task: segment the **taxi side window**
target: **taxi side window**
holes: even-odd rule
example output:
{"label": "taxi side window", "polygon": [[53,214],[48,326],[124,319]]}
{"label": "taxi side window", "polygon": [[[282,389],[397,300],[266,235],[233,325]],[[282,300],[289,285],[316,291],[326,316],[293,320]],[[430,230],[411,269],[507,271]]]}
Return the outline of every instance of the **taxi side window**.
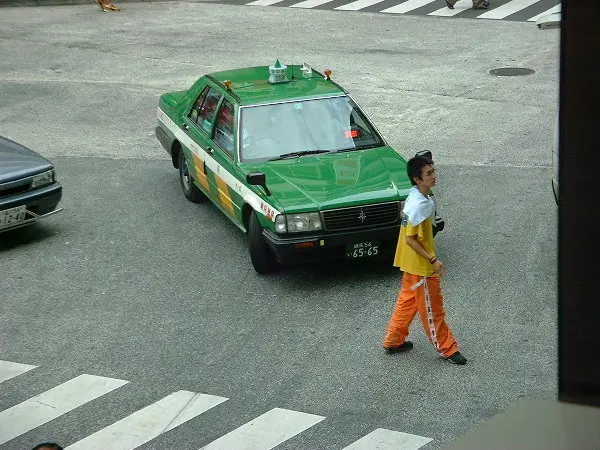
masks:
{"label": "taxi side window", "polygon": [[202,107],[202,103],[203,103],[210,88],[207,85],[202,91],[200,95],[194,104],[194,105],[188,116],[192,122],[197,123],[197,118],[198,120],[199,113]]}
{"label": "taxi side window", "polygon": [[206,86],[198,98],[189,116],[192,121],[196,123],[207,132],[210,132],[217,107],[222,95],[215,89],[208,86]]}
{"label": "taxi side window", "polygon": [[234,144],[233,130],[234,128],[234,108],[231,102],[224,100],[220,109],[217,117],[214,136],[213,140],[224,150],[233,158]]}

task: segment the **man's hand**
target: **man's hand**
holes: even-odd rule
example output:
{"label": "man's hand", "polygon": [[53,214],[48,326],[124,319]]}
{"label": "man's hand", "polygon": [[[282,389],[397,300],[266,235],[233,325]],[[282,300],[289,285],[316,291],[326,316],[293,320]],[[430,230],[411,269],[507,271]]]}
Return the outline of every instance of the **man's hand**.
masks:
{"label": "man's hand", "polygon": [[[424,258],[428,261],[431,261],[431,256],[419,242],[416,236],[406,236],[406,241],[408,246],[412,248],[415,252]],[[435,272],[440,276],[446,275],[447,271],[444,264],[440,260],[436,258],[436,261],[432,265]]]}
{"label": "man's hand", "polygon": [[434,270],[439,276],[443,276],[447,274],[447,270],[445,266],[442,262],[441,260],[437,259],[432,265]]}

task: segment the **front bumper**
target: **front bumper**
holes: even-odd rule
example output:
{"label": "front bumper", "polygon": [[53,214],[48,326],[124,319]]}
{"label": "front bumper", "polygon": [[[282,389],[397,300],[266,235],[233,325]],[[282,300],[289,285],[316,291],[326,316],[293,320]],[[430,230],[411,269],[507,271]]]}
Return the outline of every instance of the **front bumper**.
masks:
{"label": "front bumper", "polygon": [[400,224],[393,225],[365,230],[349,231],[333,233],[321,232],[305,236],[281,236],[269,230],[263,230],[263,235],[276,260],[281,264],[287,264],[314,261],[318,260],[339,259],[346,257],[346,245],[367,242],[378,242],[378,251],[376,256],[369,256],[362,259],[391,255],[395,252],[399,231]]}
{"label": "front bumper", "polygon": [[26,205],[26,214],[24,219],[10,224],[0,224],[0,233],[31,224],[42,218],[52,215],[63,209],[57,207],[62,197],[62,184],[55,182],[50,185],[8,196],[0,197],[0,211]]}

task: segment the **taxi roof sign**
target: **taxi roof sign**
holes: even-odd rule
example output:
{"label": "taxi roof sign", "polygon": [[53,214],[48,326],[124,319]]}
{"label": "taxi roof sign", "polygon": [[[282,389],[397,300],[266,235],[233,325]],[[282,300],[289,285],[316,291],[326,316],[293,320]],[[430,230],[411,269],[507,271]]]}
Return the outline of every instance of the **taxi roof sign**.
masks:
{"label": "taxi roof sign", "polygon": [[289,81],[286,74],[287,72],[287,66],[280,63],[278,58],[273,66],[269,66],[269,74],[268,82],[272,84],[285,83]]}

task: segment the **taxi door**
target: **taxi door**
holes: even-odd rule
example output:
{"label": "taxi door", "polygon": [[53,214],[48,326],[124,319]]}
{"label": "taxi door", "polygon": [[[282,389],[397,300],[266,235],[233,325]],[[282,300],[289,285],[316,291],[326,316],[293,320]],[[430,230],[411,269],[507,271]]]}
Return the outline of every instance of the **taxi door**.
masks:
{"label": "taxi door", "polygon": [[208,174],[207,166],[211,164],[212,143],[211,138],[215,116],[223,97],[222,93],[216,88],[206,85],[202,91],[184,120],[182,128],[192,140],[187,147],[188,165],[192,176],[201,189],[213,202],[218,203],[218,198],[216,195],[216,190],[212,189]]}
{"label": "taxi door", "polygon": [[235,162],[235,141],[234,134],[236,119],[236,109],[234,103],[225,97],[221,102],[214,121],[212,132],[212,144],[209,151],[213,159],[212,163],[207,165],[207,172],[211,189],[215,194],[216,201],[224,213],[239,226],[243,224],[241,210],[243,199],[239,192],[241,188],[242,182],[238,177]]}

